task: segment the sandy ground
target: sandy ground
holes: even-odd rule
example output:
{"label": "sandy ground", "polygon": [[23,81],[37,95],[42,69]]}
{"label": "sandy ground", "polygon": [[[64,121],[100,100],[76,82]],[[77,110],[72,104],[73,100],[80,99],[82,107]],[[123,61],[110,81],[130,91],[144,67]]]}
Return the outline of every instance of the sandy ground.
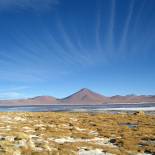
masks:
{"label": "sandy ground", "polygon": [[128,114],[124,113],[120,114],[86,113],[79,113],[71,112],[73,113],[63,112],[36,112],[32,113],[27,112],[23,113],[0,113],[0,155],[67,155],[132,155],[148,155],[155,154],[155,116],[151,115],[147,115],[143,113],[133,114]]}

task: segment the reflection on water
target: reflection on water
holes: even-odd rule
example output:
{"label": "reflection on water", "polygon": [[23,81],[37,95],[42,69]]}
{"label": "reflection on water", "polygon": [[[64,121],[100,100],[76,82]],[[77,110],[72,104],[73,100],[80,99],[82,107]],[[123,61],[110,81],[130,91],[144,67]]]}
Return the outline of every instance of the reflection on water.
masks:
{"label": "reflection on water", "polygon": [[155,112],[155,103],[146,103],[142,104],[113,104],[95,105],[40,105],[22,106],[1,106],[0,109],[1,112],[16,112],[21,111],[32,112],[36,112],[45,111],[43,112],[50,111],[69,111],[86,112],[97,112],[112,111],[116,112],[121,111],[141,111],[139,110],[150,111]]}
{"label": "reflection on water", "polygon": [[138,124],[125,123],[118,124],[121,126],[127,126],[127,127],[132,129],[133,128],[137,128]]}

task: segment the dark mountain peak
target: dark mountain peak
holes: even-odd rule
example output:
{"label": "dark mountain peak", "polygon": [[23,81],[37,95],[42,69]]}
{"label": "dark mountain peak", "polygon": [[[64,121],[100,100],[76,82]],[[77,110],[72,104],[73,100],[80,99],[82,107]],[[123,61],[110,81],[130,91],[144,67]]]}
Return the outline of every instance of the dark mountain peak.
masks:
{"label": "dark mountain peak", "polygon": [[102,96],[103,98],[103,95],[97,93],[87,88],[84,88],[80,89],[80,90],[76,92],[69,96],[79,95],[82,96],[80,95],[85,96],[93,96],[91,95],[96,96],[97,95],[98,96]]}
{"label": "dark mountain peak", "polygon": [[87,88],[82,88],[81,91],[86,91],[90,89]]}
{"label": "dark mountain peak", "polygon": [[83,88],[79,91],[77,92],[93,92],[89,89],[87,88]]}
{"label": "dark mountain peak", "polygon": [[82,89],[71,95],[65,98],[61,99],[62,102],[72,104],[70,103],[77,104],[81,104],[81,103],[85,104],[102,103],[104,101],[105,101],[106,96],[105,98],[104,96],[93,91],[89,89],[85,88]]}

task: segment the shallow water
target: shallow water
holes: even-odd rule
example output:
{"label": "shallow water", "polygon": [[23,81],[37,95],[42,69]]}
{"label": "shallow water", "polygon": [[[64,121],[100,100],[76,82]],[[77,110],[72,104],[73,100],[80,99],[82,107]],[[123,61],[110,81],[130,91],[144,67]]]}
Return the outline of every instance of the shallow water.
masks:
{"label": "shallow water", "polygon": [[118,124],[121,126],[126,126],[131,129],[133,128],[137,128],[138,126],[138,124],[125,123]]}
{"label": "shallow water", "polygon": [[80,112],[103,112],[110,111],[116,113],[114,112],[124,111],[128,111],[130,112],[144,110],[142,111],[147,111],[153,113],[155,112],[155,103],[145,103],[141,104],[113,104],[95,105],[39,105],[21,106],[0,106],[0,112],[38,112],[59,111],[63,111]]}

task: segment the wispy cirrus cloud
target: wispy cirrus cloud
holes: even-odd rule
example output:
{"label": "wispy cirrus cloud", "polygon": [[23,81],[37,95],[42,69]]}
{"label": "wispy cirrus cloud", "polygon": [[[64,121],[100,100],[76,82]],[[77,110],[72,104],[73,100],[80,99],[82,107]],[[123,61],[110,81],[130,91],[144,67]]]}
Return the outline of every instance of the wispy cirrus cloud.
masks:
{"label": "wispy cirrus cloud", "polygon": [[[58,24],[59,32],[61,33],[61,37],[63,38],[65,44],[64,51],[64,57],[66,57],[68,62],[72,64],[73,65],[77,64],[78,65],[83,66],[87,65],[86,66],[92,65],[93,61],[92,62],[92,58],[89,52],[84,48],[83,47],[81,43],[80,46],[80,50],[78,47],[78,42],[77,44],[78,40],[77,42],[78,38],[77,40],[78,37],[76,37],[74,43],[72,37],[70,36],[68,31],[65,28],[61,20],[58,20],[57,26]],[[95,59],[94,60],[95,62]]]}
{"label": "wispy cirrus cloud", "polygon": [[115,18],[115,15],[116,11],[115,13],[116,9],[116,0],[112,0],[111,12],[110,13],[111,15],[109,25],[109,30],[107,38],[108,42],[107,40],[108,43],[106,44],[109,46],[113,45],[113,41],[115,40],[113,40],[114,38],[113,34],[114,35]]}
{"label": "wispy cirrus cloud", "polygon": [[103,51],[102,50],[101,43],[101,39],[100,37],[101,33],[100,35],[101,31],[100,32],[101,28],[101,17],[102,11],[101,13],[101,8],[100,6],[97,12],[96,25],[96,47],[99,52]]}
{"label": "wispy cirrus cloud", "polygon": [[29,89],[31,87],[25,86],[14,86],[16,87],[12,87],[5,89],[0,89],[0,100],[5,99],[14,99],[22,97],[23,95],[22,91]]}
{"label": "wispy cirrus cloud", "polygon": [[0,89],[0,93],[12,92],[16,91],[20,91],[25,90],[31,88],[28,86],[14,86],[10,87],[10,89],[2,89],[4,90]]}
{"label": "wispy cirrus cloud", "polygon": [[53,5],[56,5],[60,2],[57,0],[0,0],[0,10],[6,10],[14,8],[23,9],[41,10],[46,10],[51,9],[52,6],[53,8]]}
{"label": "wispy cirrus cloud", "polygon": [[1,101],[3,99],[13,99],[18,98],[22,95],[20,93],[16,92],[0,92],[0,97]]}
{"label": "wispy cirrus cloud", "polygon": [[132,17],[133,13],[134,5],[135,2],[132,0],[129,7],[129,11],[128,15],[126,19],[126,23],[125,23],[123,32],[122,37],[120,43],[119,51],[124,50],[124,46],[125,47],[127,43],[127,39],[129,30],[130,24]]}

